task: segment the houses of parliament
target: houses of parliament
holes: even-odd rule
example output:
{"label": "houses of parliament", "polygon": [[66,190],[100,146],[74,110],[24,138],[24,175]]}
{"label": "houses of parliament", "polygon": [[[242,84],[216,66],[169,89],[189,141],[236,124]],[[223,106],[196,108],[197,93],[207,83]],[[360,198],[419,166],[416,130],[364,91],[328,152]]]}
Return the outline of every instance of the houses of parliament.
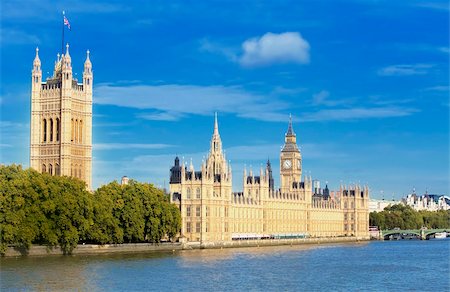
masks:
{"label": "houses of parliament", "polygon": [[[257,173],[243,171],[243,192],[232,192],[232,169],[224,154],[216,115],[209,153],[199,170],[195,170],[192,164],[188,167],[177,157],[170,171],[170,201],[179,207],[182,219],[181,238],[187,241],[212,242],[243,239],[353,236],[363,239],[368,238],[368,211],[369,191],[367,187],[353,186],[348,188],[341,186],[339,190],[331,194],[327,187],[321,192],[313,189],[313,182],[311,178],[302,174],[302,155],[297,145],[296,136],[290,119],[280,156],[280,189],[275,189],[272,168],[269,160],[265,168]],[[32,66],[30,150],[30,166],[38,171],[52,175],[63,175],[76,177],[86,182],[87,189],[92,190],[92,99],[93,77],[92,64],[87,51],[81,83],[73,77],[71,56],[67,44],[65,54],[57,55],[52,76],[43,81],[38,48]]]}
{"label": "houses of parliament", "polygon": [[224,154],[216,114],[209,153],[197,172],[192,164],[188,167],[176,157],[170,172],[170,201],[178,205],[181,212],[182,222],[181,237],[187,241],[214,242],[255,239],[354,236],[360,239],[368,239],[369,219],[369,191],[367,186],[363,187],[356,185],[348,188],[343,186],[331,195],[327,186],[321,193],[317,188],[313,191],[313,182],[310,176],[302,176],[302,156],[296,141],[296,136],[290,119],[280,156],[280,189],[275,189],[271,165],[269,160],[264,169],[260,169],[258,174],[244,170],[243,178],[243,192],[232,192],[232,169]]}

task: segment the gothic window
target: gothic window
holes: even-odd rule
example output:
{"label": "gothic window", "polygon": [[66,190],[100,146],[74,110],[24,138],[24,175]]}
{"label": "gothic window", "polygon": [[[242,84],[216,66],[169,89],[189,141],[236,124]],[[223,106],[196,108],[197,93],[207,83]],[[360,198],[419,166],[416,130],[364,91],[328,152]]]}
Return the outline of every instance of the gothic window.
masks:
{"label": "gothic window", "polygon": [[74,142],[74,120],[72,117],[71,122],[71,142]]}
{"label": "gothic window", "polygon": [[52,164],[49,164],[49,174],[52,175],[53,175],[53,168]]}
{"label": "gothic window", "polygon": [[53,119],[50,119],[50,136],[49,141],[52,142],[53,140],[53,128],[54,126]]}
{"label": "gothic window", "polygon": [[87,81],[87,85],[91,84],[90,83],[90,79],[88,77]]}
{"label": "gothic window", "polygon": [[55,165],[55,175],[59,176],[60,174],[60,167],[58,163]]}
{"label": "gothic window", "polygon": [[351,208],[354,209],[354,202],[351,202]]}
{"label": "gothic window", "polygon": [[74,129],[75,130],[74,137],[75,143],[78,143],[78,119],[75,120]]}
{"label": "gothic window", "polygon": [[209,209],[207,205],[205,208],[206,213],[206,217],[210,216],[209,215]]}
{"label": "gothic window", "polygon": [[191,216],[191,206],[186,206],[186,216],[189,217]]}
{"label": "gothic window", "polygon": [[58,118],[56,118],[56,141],[59,141],[60,139],[60,119]]}
{"label": "gothic window", "polygon": [[201,198],[201,192],[200,188],[196,188],[196,198],[199,199]]}
{"label": "gothic window", "polygon": [[45,173],[46,171],[46,165],[44,164],[42,164],[42,173]]}
{"label": "gothic window", "polygon": [[83,139],[82,138],[83,127],[83,123],[81,119],[79,122],[79,141],[81,144]]}
{"label": "gothic window", "polygon": [[191,233],[191,222],[187,222],[186,225],[186,231],[187,233]]}
{"label": "gothic window", "polygon": [[43,142],[46,142],[47,140],[47,121],[45,118],[43,121]]}
{"label": "gothic window", "polygon": [[346,201],[344,204],[344,208],[347,209],[348,205]]}
{"label": "gothic window", "polygon": [[190,199],[191,197],[191,190],[192,189],[188,188],[187,187],[186,194],[187,199]]}
{"label": "gothic window", "polygon": [[200,227],[200,222],[197,222],[196,225],[196,233],[200,233],[201,228]]}
{"label": "gothic window", "polygon": [[201,214],[200,210],[201,212],[200,206],[197,206],[196,209],[196,217],[200,217]]}
{"label": "gothic window", "polygon": [[205,227],[206,228],[205,232],[208,232],[209,228],[209,225],[207,221]]}

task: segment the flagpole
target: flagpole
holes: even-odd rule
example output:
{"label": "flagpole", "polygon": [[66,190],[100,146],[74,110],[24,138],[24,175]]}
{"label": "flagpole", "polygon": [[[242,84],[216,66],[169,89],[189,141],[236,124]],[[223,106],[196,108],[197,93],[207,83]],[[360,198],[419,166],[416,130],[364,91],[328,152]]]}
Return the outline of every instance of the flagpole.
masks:
{"label": "flagpole", "polygon": [[64,54],[64,18],[65,12],[63,9],[62,13],[63,15],[62,30],[62,43],[61,50],[61,54]]}

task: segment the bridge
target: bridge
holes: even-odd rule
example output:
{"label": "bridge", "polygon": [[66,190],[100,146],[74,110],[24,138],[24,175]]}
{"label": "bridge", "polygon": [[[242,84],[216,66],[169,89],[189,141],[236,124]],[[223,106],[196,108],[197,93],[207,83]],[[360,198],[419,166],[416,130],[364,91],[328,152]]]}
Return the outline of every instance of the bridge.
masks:
{"label": "bridge", "polygon": [[396,229],[398,230],[383,230],[381,231],[381,235],[385,240],[388,236],[393,235],[400,235],[405,234],[414,235],[418,236],[421,240],[429,239],[431,235],[433,235],[437,233],[444,232],[450,233],[450,228],[446,228],[448,229],[418,229],[402,230]]}

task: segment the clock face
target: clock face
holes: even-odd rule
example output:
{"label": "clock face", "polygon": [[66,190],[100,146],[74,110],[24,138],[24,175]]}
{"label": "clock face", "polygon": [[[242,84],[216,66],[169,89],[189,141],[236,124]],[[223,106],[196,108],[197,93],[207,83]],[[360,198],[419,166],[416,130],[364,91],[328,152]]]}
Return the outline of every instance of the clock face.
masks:
{"label": "clock face", "polygon": [[290,169],[292,165],[292,164],[291,160],[285,160],[283,163],[283,168],[286,169]]}

